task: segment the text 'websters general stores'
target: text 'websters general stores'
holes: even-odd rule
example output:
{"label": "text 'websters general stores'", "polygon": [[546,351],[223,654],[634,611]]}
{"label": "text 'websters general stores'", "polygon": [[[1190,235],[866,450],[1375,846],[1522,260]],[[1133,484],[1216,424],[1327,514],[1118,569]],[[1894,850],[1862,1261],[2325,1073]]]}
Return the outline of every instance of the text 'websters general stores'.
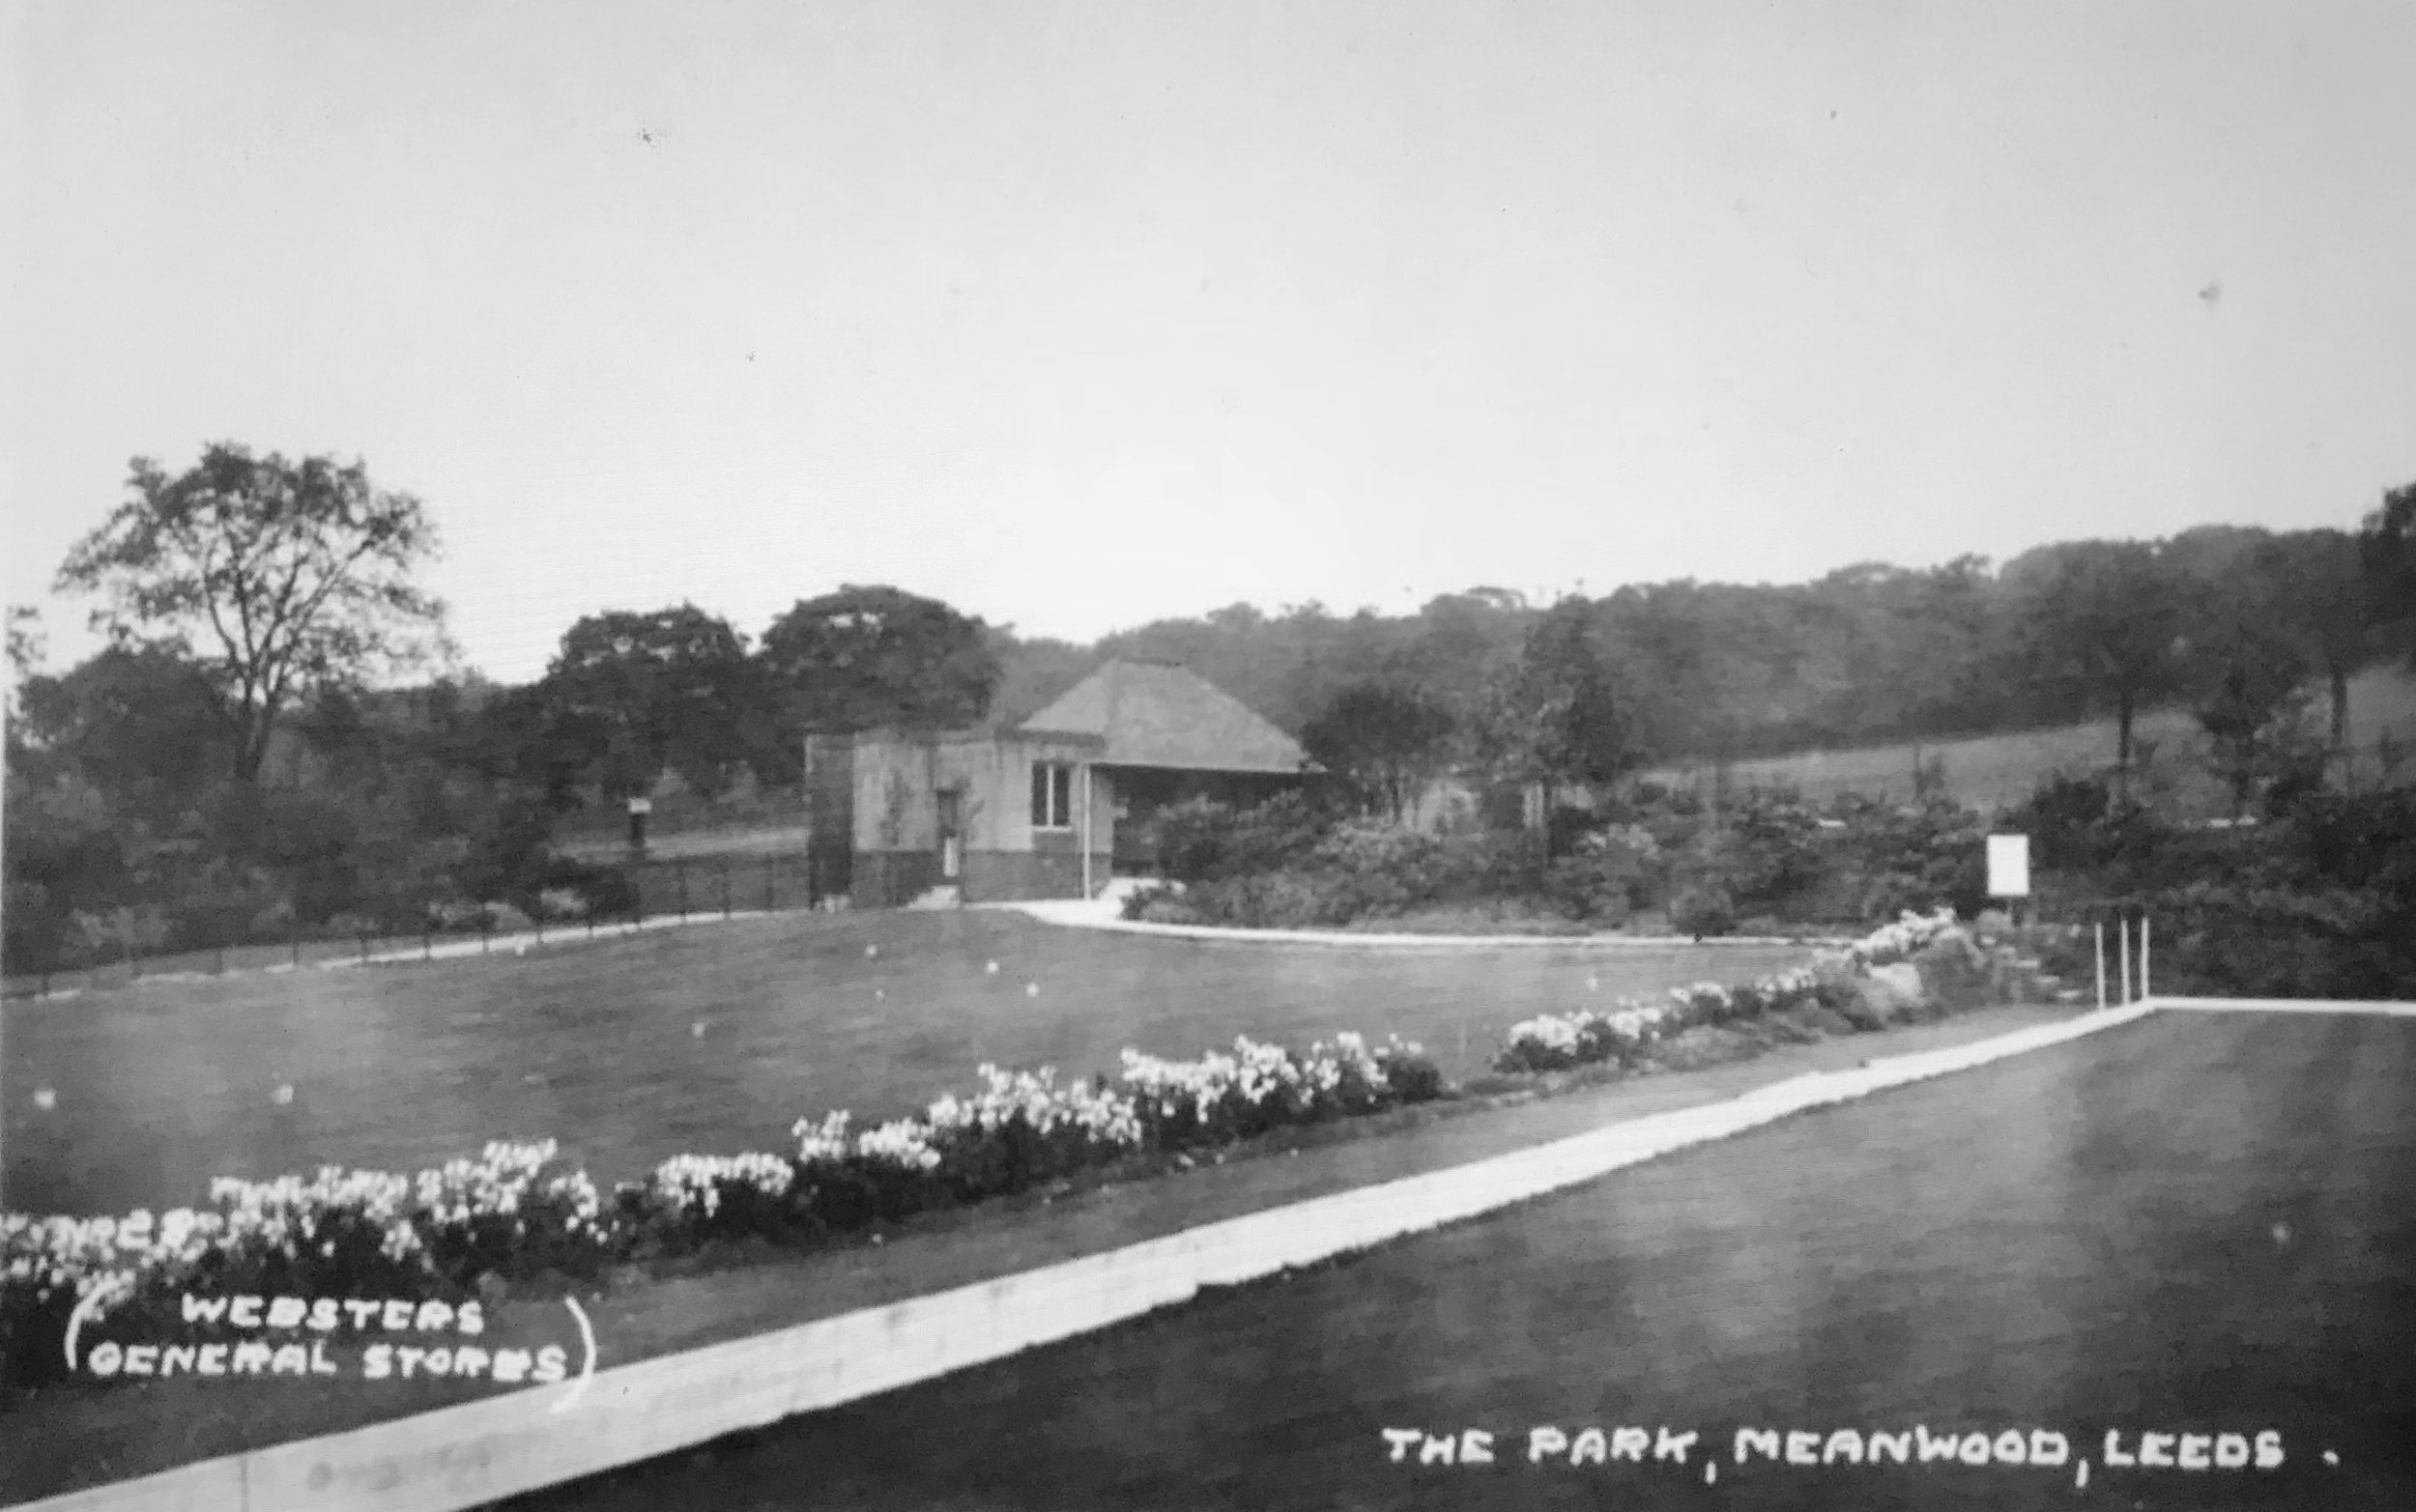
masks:
{"label": "text 'websters general stores'", "polygon": [[93,1378],[352,1378],[370,1381],[440,1378],[491,1381],[503,1384],[544,1384],[566,1380],[572,1360],[564,1345],[485,1341],[486,1322],[480,1302],[385,1298],[236,1296],[201,1297],[186,1293],[180,1299],[180,1318],[192,1337],[177,1341],[95,1340],[82,1352],[81,1372]]}

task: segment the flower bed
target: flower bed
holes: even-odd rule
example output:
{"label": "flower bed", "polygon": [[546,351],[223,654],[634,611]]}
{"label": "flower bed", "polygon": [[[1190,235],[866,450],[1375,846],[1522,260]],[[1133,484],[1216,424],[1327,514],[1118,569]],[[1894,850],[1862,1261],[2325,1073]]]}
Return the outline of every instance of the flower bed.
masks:
{"label": "flower bed", "polygon": [[694,1251],[715,1241],[752,1237],[800,1244],[939,1207],[995,1197],[1133,1155],[1222,1146],[1283,1127],[1362,1115],[1442,1096],[1441,1073],[1417,1045],[1395,1041],[1371,1050],[1358,1035],[1300,1054],[1241,1039],[1232,1051],[1176,1063],[1126,1051],[1120,1075],[1058,1086],[1051,1071],[1013,1072],[984,1065],[979,1092],[938,1098],[924,1114],[854,1132],[845,1111],[794,1126],[795,1153],[676,1157],[604,1195],[583,1172],[561,1164],[556,1144],[491,1144],[482,1155],[412,1176],[329,1167],[310,1178],[213,1182],[209,1208],[90,1218],[0,1214],[0,1351],[13,1384],[55,1378],[65,1365],[58,1343],[78,1301],[94,1295],[111,1311],[175,1327],[184,1294],[466,1300],[498,1280],[593,1275],[614,1263]]}
{"label": "flower bed", "polygon": [[1493,1067],[1503,1072],[1543,1072],[1600,1063],[1636,1064],[1652,1044],[1689,1029],[1810,1008],[1843,1011],[1853,1007],[1851,977],[1910,958],[1958,926],[1952,908],[1942,908],[1928,916],[1906,912],[1899,921],[1839,950],[1821,953],[1814,965],[1767,976],[1751,984],[1731,987],[1706,982],[1671,989],[1665,998],[1622,998],[1609,1011],[1540,1016],[1513,1025]]}

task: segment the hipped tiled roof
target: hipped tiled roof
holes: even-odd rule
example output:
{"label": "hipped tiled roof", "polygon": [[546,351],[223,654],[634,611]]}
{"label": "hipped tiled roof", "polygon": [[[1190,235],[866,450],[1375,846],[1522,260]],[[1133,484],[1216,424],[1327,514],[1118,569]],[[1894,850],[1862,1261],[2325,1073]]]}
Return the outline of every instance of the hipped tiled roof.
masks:
{"label": "hipped tiled roof", "polygon": [[1292,737],[1235,699],[1184,667],[1119,661],[1108,663],[1024,722],[1022,730],[1099,735],[1106,739],[1104,764],[1235,772],[1290,773],[1301,771],[1306,755]]}

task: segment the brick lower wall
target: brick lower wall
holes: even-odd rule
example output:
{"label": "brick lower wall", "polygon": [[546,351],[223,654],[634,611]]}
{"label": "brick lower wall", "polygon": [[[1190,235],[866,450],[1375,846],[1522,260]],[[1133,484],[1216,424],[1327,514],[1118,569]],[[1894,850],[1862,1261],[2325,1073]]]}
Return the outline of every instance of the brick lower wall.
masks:
{"label": "brick lower wall", "polygon": [[[1079,853],[1071,850],[1044,852],[989,850],[965,853],[961,883],[964,902],[980,902],[1078,898],[1081,897],[1081,866]],[[1100,850],[1092,857],[1092,883],[1094,890],[1104,886],[1110,874],[1110,856]]]}
{"label": "brick lower wall", "polygon": [[[963,854],[958,881],[962,899],[967,903],[1075,898],[1081,897],[1081,858],[1071,848],[1046,851],[968,850]],[[859,851],[853,855],[850,899],[855,908],[900,907],[943,883],[936,854],[922,850],[904,851]],[[1106,885],[1111,873],[1111,856],[1104,850],[1092,854],[1092,885],[1095,892]]]}
{"label": "brick lower wall", "polygon": [[852,856],[849,894],[852,906],[872,908],[900,906],[914,899],[940,883],[938,855],[932,850],[858,851]]}

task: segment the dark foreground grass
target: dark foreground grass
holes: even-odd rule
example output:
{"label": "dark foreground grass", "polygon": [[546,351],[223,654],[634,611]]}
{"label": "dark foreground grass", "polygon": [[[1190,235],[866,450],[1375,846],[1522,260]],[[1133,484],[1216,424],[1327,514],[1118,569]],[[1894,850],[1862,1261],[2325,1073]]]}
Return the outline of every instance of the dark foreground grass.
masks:
{"label": "dark foreground grass", "polygon": [[793,1121],[843,1107],[870,1120],[905,1112],[970,1082],[976,1064],[1053,1065],[1069,1076],[1114,1070],[1122,1047],[1185,1057],[1245,1034],[1298,1044],[1347,1030],[1422,1040],[1454,1081],[1481,1070],[1500,1030],[1519,1018],[1706,978],[1738,981],[1800,959],[1801,951],[1740,946],[1394,953],[1197,942],[1061,928],[1007,912],[972,910],[747,919],[510,956],[193,982],[62,1001],[7,1003],[0,1092],[7,1119],[1,1205],[14,1211],[94,1212],[197,1202],[213,1175],[265,1177],[331,1163],[407,1170],[477,1151],[489,1139],[555,1137],[601,1182],[633,1176],[671,1155],[789,1149]]}
{"label": "dark foreground grass", "polygon": [[[2393,1020],[2174,1015],[1811,1115],[1312,1272],[1227,1293],[1114,1330],[513,1502],[516,1507],[1518,1507],[2416,1506],[2416,1126],[2408,1115],[2416,1027]],[[1735,1429],[2058,1429],[2092,1469],[2083,1493],[2077,1468],[1736,1465]],[[2136,1452],[2141,1432],[2279,1432],[2287,1459],[2275,1471],[2124,1469],[2104,1460],[2109,1428]],[[1535,1425],[1694,1429],[1704,1436],[1684,1466],[1527,1464],[1527,1433]],[[1489,1467],[1390,1464],[1383,1429],[1491,1430],[1503,1461]]]}

